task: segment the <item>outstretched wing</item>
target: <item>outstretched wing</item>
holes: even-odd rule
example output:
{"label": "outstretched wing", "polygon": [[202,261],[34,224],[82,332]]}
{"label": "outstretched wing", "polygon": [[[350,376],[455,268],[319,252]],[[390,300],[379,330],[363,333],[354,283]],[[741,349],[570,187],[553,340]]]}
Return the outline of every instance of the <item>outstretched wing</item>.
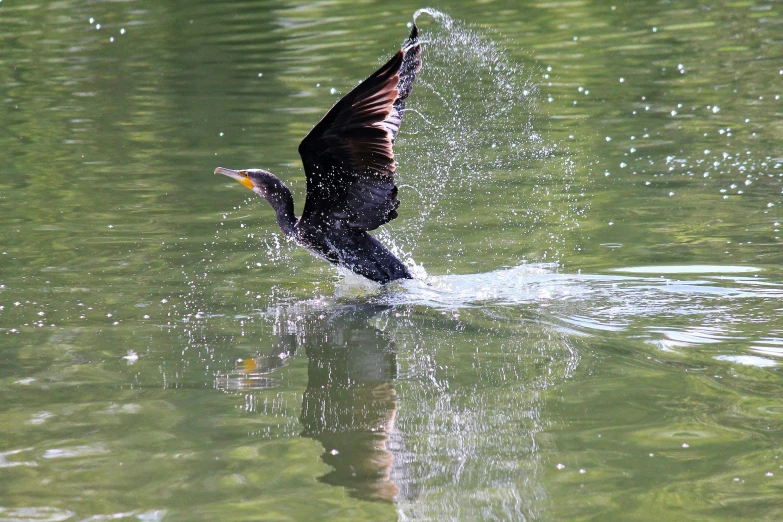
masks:
{"label": "outstretched wing", "polygon": [[301,220],[315,224],[336,221],[356,230],[372,230],[397,217],[396,209],[399,205],[394,177],[396,169],[393,152],[393,145],[402,120],[406,99],[411,91],[416,74],[421,68],[421,46],[418,40],[418,31],[415,25],[401,50],[377,71],[341,99],[305,137],[299,147],[307,179],[307,197]]}

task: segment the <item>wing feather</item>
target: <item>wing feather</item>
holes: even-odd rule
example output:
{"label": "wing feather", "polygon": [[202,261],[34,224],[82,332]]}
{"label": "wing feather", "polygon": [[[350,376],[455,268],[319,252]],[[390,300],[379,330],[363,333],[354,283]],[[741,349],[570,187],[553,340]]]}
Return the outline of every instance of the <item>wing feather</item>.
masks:
{"label": "wing feather", "polygon": [[403,46],[389,61],[340,100],[333,107],[302,141],[299,147],[307,179],[307,198],[301,219],[307,223],[329,225],[336,221],[355,230],[372,230],[397,217],[399,203],[394,176],[396,169],[393,151],[393,145],[401,124],[405,106],[404,100],[410,95],[415,77],[421,67],[421,46],[418,40],[418,31],[415,25]]}

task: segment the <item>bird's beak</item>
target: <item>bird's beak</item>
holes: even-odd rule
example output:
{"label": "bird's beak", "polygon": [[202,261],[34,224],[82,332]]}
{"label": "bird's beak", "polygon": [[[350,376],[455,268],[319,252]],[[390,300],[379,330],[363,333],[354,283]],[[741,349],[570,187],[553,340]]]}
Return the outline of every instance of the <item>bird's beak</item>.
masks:
{"label": "bird's beak", "polygon": [[237,181],[243,185],[247,188],[252,190],[254,187],[252,180],[248,177],[246,172],[242,171],[237,171],[221,167],[217,167],[214,172],[216,174],[222,174],[227,176]]}

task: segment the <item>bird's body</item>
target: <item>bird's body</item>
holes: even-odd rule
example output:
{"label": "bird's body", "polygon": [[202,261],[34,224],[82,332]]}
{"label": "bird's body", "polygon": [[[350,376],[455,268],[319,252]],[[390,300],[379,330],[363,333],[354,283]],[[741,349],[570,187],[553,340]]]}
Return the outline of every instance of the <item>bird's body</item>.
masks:
{"label": "bird's body", "polygon": [[337,265],[347,267],[354,272],[371,280],[383,283],[399,279],[408,279],[413,278],[407,267],[386,247],[377,239],[367,232],[336,229],[325,230],[313,227],[308,229],[299,229],[296,239],[298,243],[325,260]]}
{"label": "bird's body", "polygon": [[232,177],[267,200],[276,212],[277,222],[284,234],[319,257],[379,283],[412,278],[410,271],[393,253],[368,232],[396,218],[399,204],[394,176],[396,169],[392,148],[403,117],[406,99],[411,92],[414,79],[421,66],[421,49],[415,24],[410,35],[399,52],[381,68],[341,99],[305,137],[299,147],[307,178],[307,198],[301,217],[295,218],[293,199],[290,191],[275,175],[261,169],[233,170],[218,167],[215,172]]}

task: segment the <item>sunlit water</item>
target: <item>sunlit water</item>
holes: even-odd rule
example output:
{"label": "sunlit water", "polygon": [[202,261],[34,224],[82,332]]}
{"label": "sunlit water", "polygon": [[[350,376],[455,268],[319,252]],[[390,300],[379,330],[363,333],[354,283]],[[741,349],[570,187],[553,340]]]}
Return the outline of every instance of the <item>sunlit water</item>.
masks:
{"label": "sunlit water", "polygon": [[577,2],[513,5],[450,2],[448,14],[429,9],[416,18],[426,40],[423,67],[396,148],[400,177],[401,216],[378,234],[412,265],[420,279],[379,286],[333,268],[295,247],[278,233],[269,207],[211,173],[218,164],[268,168],[288,182],[301,210],[305,184],[295,146],[332,103],[396,50],[418,5],[387,5],[188,2],[188,8],[149,2],[28,4],[0,1],[0,144],[4,165],[0,186],[0,520],[780,520],[782,475],[783,278],[780,233],[783,179],[779,5],[768,2],[707,6],[634,2],[612,6]]}

